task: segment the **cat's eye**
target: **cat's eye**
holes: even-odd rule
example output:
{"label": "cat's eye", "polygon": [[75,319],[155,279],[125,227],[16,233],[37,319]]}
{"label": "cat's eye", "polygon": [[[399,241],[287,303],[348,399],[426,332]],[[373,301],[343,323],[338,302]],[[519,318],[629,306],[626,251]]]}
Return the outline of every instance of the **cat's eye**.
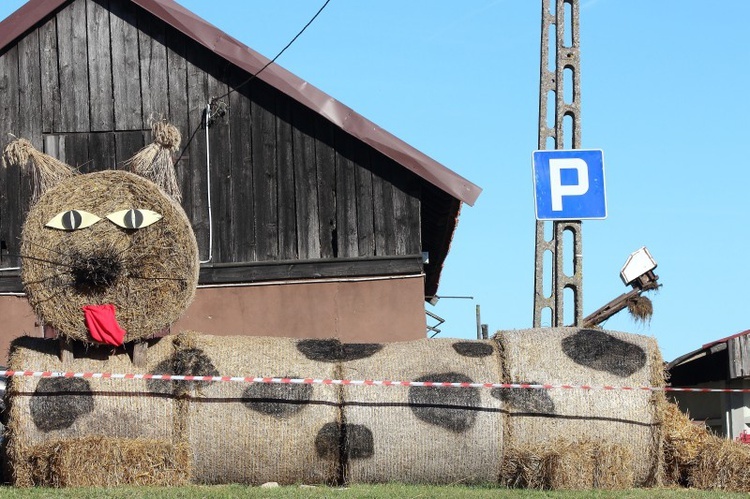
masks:
{"label": "cat's eye", "polygon": [[113,213],[106,216],[110,221],[119,226],[126,229],[141,229],[149,226],[161,219],[163,217],[158,213],[150,210],[136,209],[132,209],[128,210],[124,210]]}
{"label": "cat's eye", "polygon": [[46,227],[62,230],[71,231],[86,228],[96,223],[101,220],[101,218],[93,214],[83,210],[69,210],[58,214],[49,221],[47,222]]}

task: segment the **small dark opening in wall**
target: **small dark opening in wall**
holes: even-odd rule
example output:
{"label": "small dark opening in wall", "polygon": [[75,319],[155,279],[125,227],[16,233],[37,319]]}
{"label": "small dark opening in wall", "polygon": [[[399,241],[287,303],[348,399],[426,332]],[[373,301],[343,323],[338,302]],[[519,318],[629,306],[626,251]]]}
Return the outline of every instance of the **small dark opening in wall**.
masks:
{"label": "small dark opening in wall", "polygon": [[338,234],[337,229],[334,222],[331,222],[331,242],[333,258],[338,258],[338,254],[339,250],[338,245]]}
{"label": "small dark opening in wall", "polygon": [[1,240],[0,243],[0,251],[5,250],[9,249],[8,248],[5,240]]}

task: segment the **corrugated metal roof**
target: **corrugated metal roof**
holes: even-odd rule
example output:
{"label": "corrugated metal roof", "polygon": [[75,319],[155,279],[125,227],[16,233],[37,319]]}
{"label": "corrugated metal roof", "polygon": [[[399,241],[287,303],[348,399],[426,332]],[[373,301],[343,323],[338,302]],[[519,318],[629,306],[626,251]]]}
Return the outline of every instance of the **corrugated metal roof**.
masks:
{"label": "corrugated metal roof", "polygon": [[[343,104],[276,64],[272,64],[257,77],[321,115],[351,135],[359,139],[458,200],[473,205],[481,192],[481,188],[389,133]],[[194,14],[172,0],[128,0],[144,9],[221,57],[253,75],[270,61],[266,58]],[[57,9],[73,0],[31,0],[0,23],[0,51]]]}

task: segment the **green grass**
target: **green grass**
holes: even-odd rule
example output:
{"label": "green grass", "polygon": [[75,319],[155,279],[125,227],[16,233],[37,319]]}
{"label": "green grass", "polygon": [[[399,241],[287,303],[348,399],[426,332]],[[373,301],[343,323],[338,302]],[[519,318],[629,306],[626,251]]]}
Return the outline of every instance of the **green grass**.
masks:
{"label": "green grass", "polygon": [[534,491],[502,488],[494,486],[426,486],[389,484],[385,485],[356,485],[346,488],[285,486],[271,489],[236,485],[172,487],[125,487],[109,489],[97,488],[74,488],[64,489],[36,488],[22,489],[4,486],[0,488],[0,498],[97,498],[139,498],[144,497],[161,499],[236,498],[369,498],[373,499],[408,498],[490,498],[495,499],[514,498],[594,498],[598,499],[619,498],[645,499],[739,497],[748,497],[744,494],[736,494],[678,489],[634,489],[622,491]]}

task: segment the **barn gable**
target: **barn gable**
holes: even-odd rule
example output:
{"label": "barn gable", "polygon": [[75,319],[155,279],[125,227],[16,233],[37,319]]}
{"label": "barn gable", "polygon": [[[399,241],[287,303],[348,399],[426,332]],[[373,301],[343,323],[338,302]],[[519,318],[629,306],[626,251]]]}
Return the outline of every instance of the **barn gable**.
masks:
{"label": "barn gable", "polygon": [[[86,171],[123,168],[122,162],[150,140],[149,119],[164,117],[181,129],[184,147],[176,166],[185,209],[195,231],[202,261],[200,283],[207,286],[295,279],[414,275],[425,274],[422,296],[435,294],[462,202],[473,204],[480,189],[282,68],[272,64],[250,83],[245,82],[269,61],[170,0],[32,0],[0,24],[0,147],[8,142],[7,132],[30,139],[36,147]],[[0,171],[0,268],[18,267],[18,242],[30,195],[29,179],[13,165]],[[0,291],[21,291],[17,272],[0,273]],[[422,253],[429,252],[429,263],[423,264]]]}

